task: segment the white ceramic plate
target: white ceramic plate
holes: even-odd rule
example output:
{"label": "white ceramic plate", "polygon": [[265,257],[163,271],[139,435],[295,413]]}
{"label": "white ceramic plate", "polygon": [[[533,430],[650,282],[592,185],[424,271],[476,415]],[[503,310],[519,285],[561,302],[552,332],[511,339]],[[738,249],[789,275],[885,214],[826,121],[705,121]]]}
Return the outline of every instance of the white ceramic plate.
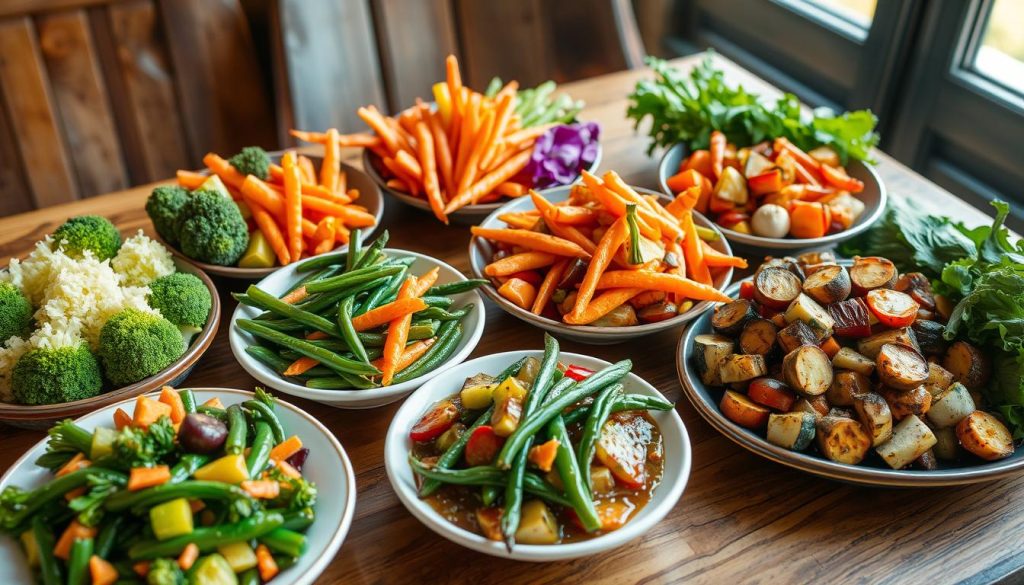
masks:
{"label": "white ceramic plate", "polygon": [[[234,324],[239,319],[252,319],[262,311],[239,303],[232,316],[229,338],[231,349],[235,357],[246,371],[263,383],[282,392],[340,408],[360,409],[378,407],[400,399],[428,380],[448,368],[465,360],[477,345],[483,333],[485,318],[482,297],[475,291],[453,295],[453,308],[460,308],[472,302],[473,308],[463,319],[463,336],[452,356],[438,368],[418,378],[383,388],[356,390],[328,390],[308,388],[301,384],[287,380],[245,352],[245,348],[256,343],[257,339]],[[463,274],[453,267],[439,260],[415,252],[386,248],[385,252],[394,257],[412,257],[416,259],[410,268],[410,274],[421,275],[435,266],[439,267],[438,284],[468,280]],[[279,270],[257,283],[260,288],[277,296],[283,295],[300,276],[294,264]]]}
{"label": "white ceramic plate", "polygon": [[[414,474],[408,463],[408,455],[413,446],[408,431],[433,404],[458,392],[466,378],[481,372],[496,374],[520,358],[530,356],[542,359],[543,350],[522,350],[489,355],[471,360],[449,370],[425,384],[408,398],[395,415],[387,432],[384,455],[387,474],[393,488],[406,508],[430,529],[453,542],[482,553],[517,560],[542,562],[572,559],[611,550],[644,535],[674,507],[684,491],[691,469],[691,448],[686,428],[676,410],[650,413],[658,425],[664,441],[665,465],[662,479],[649,502],[622,528],[586,541],[552,545],[515,545],[510,553],[503,543],[489,540],[482,536],[460,528],[448,521],[426,502],[418,497]],[[584,355],[562,352],[559,361],[598,370],[609,365],[606,361]],[[624,379],[625,391],[664,398],[656,389],[635,374],[631,373]]]}
{"label": "white ceramic plate", "polygon": [[[482,287],[484,294],[508,313],[522,320],[565,338],[583,343],[600,345],[617,343],[682,326],[714,305],[710,300],[696,303],[690,310],[664,321],[624,327],[605,327],[586,325],[570,325],[523,309],[501,296],[492,285]],[[483,272],[493,254],[493,248],[489,242],[473,235],[469,247],[470,264],[474,277],[490,280]],[[530,197],[520,197],[510,201],[487,217],[480,225],[485,228],[503,228],[507,225],[498,218],[505,213],[520,212],[535,209]],[[718,234],[718,239],[710,243],[711,247],[726,254],[733,254],[730,246],[716,225],[698,212],[694,212],[694,224],[710,228]],[[563,186],[540,192],[551,202],[556,203],[567,200],[572,186]],[[719,290],[724,290],[732,280],[733,268],[729,268],[719,274],[714,283]],[[664,200],[666,196],[641,188],[636,188],[639,193],[647,195],[658,195]]]}
{"label": "white ceramic plate", "polygon": [[[356,488],[355,477],[349,458],[333,434],[311,415],[286,402],[278,401],[275,411],[288,435],[298,435],[310,452],[304,468],[304,475],[319,487],[319,495],[315,508],[316,519],[307,532],[307,549],[295,565],[281,572],[273,583],[283,585],[308,585],[313,583],[334,558],[348,532],[355,510]],[[27,451],[0,479],[0,490],[10,485],[33,488],[46,483],[53,478],[48,470],[34,465],[34,461],[45,452],[46,444],[44,439]],[[0,584],[31,583],[32,579],[20,544],[8,536],[0,535]],[[218,396],[227,407],[253,398],[252,392],[223,388],[201,388],[193,390],[199,404]],[[111,426],[114,411],[120,406],[131,412],[134,398],[102,408],[75,421],[90,432],[98,426]]]}

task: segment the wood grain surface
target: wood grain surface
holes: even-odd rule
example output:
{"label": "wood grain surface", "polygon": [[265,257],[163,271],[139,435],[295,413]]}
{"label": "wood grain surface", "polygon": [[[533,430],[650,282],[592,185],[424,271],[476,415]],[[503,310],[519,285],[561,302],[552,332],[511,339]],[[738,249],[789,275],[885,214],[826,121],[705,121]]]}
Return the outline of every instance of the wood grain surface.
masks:
{"label": "wood grain surface", "polygon": [[[737,447],[702,421],[682,395],[673,362],[679,330],[613,346],[592,347],[564,341],[566,351],[585,352],[607,360],[632,357],[636,371],[675,402],[692,438],[694,466],[685,494],[670,515],[636,542],[606,554],[576,561],[537,565],[490,558],[462,548],[434,534],[406,511],[389,486],[382,459],[384,435],[397,404],[370,411],[342,411],[297,399],[292,402],[312,412],[340,438],[357,472],[358,498],[353,526],[340,552],[317,583],[667,583],[933,583],[1015,581],[1024,558],[1020,537],[1024,508],[1014,502],[1024,478],[966,487],[923,490],[867,489],[821,480],[767,461]],[[624,116],[626,96],[643,71],[610,75],[564,86],[573,96],[589,102],[583,117],[602,122],[606,169],[615,169],[637,185],[655,187],[657,160],[646,155],[646,140],[635,134]],[[138,188],[0,220],[0,259],[25,254],[34,242],[72,214],[97,213],[109,217],[127,232],[151,228],[142,208],[148,189]],[[433,255],[467,272],[468,231],[463,227],[443,228],[419,212],[388,198],[384,220],[395,246]],[[922,206],[978,225],[986,216],[880,153],[878,169],[893,195],[909,197]],[[244,286],[241,282],[218,280],[225,309],[219,337],[188,380],[188,385],[251,388],[255,383],[233,360],[226,339],[234,303],[227,294]],[[486,333],[473,355],[542,346],[542,332],[514,319],[488,302]],[[5,469],[43,433],[0,427],[3,444],[0,467]],[[767,91],[763,84],[722,59],[730,78]],[[323,489],[320,497],[331,498],[331,489]]]}

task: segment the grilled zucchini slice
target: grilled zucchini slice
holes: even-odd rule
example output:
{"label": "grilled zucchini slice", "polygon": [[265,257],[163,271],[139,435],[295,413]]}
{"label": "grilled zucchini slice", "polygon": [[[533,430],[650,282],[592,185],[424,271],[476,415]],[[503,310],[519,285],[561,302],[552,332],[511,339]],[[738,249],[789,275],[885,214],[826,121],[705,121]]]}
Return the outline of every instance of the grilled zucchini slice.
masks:
{"label": "grilled zucchini slice", "polygon": [[774,323],[766,319],[757,318],[746,322],[739,337],[740,347],[741,352],[745,354],[750,354],[767,355],[773,351],[778,333],[778,329]]}
{"label": "grilled zucchini slice", "polygon": [[857,344],[857,351],[870,359],[875,359],[884,344],[896,343],[905,345],[911,347],[920,352],[920,348],[917,342],[916,337],[912,330],[908,327],[886,330],[860,340]]}
{"label": "grilled zucchini slice", "polygon": [[767,432],[767,439],[770,443],[789,450],[801,451],[807,448],[814,439],[817,417],[813,414],[806,412],[789,412],[780,414],[771,414],[768,421]]}
{"label": "grilled zucchini slice", "polygon": [[721,361],[734,352],[735,345],[732,340],[722,335],[712,334],[702,334],[696,336],[694,340],[694,353],[692,357],[699,376],[704,384],[712,386],[721,386],[722,382],[719,376]]}
{"label": "grilled zucchini slice", "polygon": [[713,329],[719,333],[731,336],[735,336],[740,333],[746,323],[751,320],[758,318],[757,310],[751,301],[744,299],[738,299],[724,305],[717,307],[712,315],[711,322]]}
{"label": "grilled zucchini slice", "polygon": [[721,363],[719,370],[719,376],[722,383],[744,382],[767,374],[767,366],[763,355],[733,354],[726,357]]}
{"label": "grilled zucchini slice", "polygon": [[777,334],[777,340],[780,347],[784,353],[788,353],[803,345],[817,345],[817,336],[813,330],[805,323],[801,321],[796,321],[779,330]]}
{"label": "grilled zucchini slice", "polygon": [[852,287],[849,274],[844,267],[837,265],[831,265],[823,267],[808,275],[802,286],[803,292],[821,304],[826,305],[845,300],[849,295]]}
{"label": "grilled zucchini slice", "polygon": [[868,393],[856,397],[853,402],[857,417],[872,440],[872,446],[876,447],[885,442],[893,435],[893,418],[888,404],[883,397],[874,393]]}
{"label": "grilled zucchini slice", "polygon": [[831,315],[820,305],[808,295],[800,293],[787,309],[784,316],[787,323],[801,321],[808,325],[815,333],[818,342],[832,335],[835,323]]}

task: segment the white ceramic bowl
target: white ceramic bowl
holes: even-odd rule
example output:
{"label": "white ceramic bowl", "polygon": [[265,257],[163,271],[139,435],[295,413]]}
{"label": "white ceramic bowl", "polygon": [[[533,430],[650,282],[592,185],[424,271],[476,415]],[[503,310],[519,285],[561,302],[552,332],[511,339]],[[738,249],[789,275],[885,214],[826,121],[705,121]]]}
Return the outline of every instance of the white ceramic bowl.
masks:
{"label": "white ceramic bowl", "polygon": [[[541,350],[522,350],[493,354],[471,360],[449,370],[425,384],[405,401],[394,417],[386,435],[384,459],[388,477],[399,498],[409,511],[434,532],[458,544],[485,554],[518,560],[540,562],[566,560],[595,554],[616,548],[644,535],[674,507],[684,491],[691,469],[691,446],[685,426],[675,409],[662,412],[650,411],[664,438],[665,465],[662,479],[649,502],[622,528],[589,540],[557,545],[515,545],[510,553],[503,543],[494,541],[456,526],[444,518],[428,503],[418,497],[414,474],[408,463],[408,456],[413,446],[408,431],[433,404],[458,392],[465,378],[481,372],[495,374],[522,357],[533,356],[539,359],[544,355]],[[560,361],[597,370],[610,365],[607,361],[584,355],[562,352]],[[655,388],[631,372],[624,380],[625,391],[664,398]]]}
{"label": "white ceramic bowl", "polygon": [[[424,375],[402,383],[382,388],[370,389],[335,390],[313,389],[285,379],[246,353],[244,348],[257,342],[257,338],[236,325],[237,319],[250,319],[261,313],[257,308],[239,304],[232,316],[229,334],[230,347],[235,357],[245,370],[259,381],[281,392],[340,408],[361,409],[378,407],[400,399],[434,376],[466,359],[476,346],[482,336],[485,319],[483,300],[478,292],[471,291],[453,296],[454,301],[453,308],[460,308],[472,302],[473,308],[463,319],[463,336],[451,357],[438,368]],[[437,259],[411,251],[386,248],[388,254],[395,257],[412,257],[416,259],[410,268],[410,274],[421,275],[436,266],[439,270],[437,284],[468,280],[463,274],[453,267]],[[294,264],[282,268],[256,284],[260,288],[277,296],[283,295],[300,276]]]}
{"label": "white ceramic bowl", "polygon": [[[742,233],[726,228],[720,228],[731,242],[744,250],[761,253],[828,248],[859,234],[871,227],[883,215],[888,197],[886,188],[873,166],[851,159],[846,167],[849,175],[864,182],[865,188],[855,196],[865,203],[865,210],[850,229],[818,238],[801,239],[793,238],[771,238]],[[677,144],[666,151],[659,165],[659,182],[664,193],[671,197],[675,195],[667,184],[667,180],[678,172],[679,166],[689,151],[685,144]]]}
{"label": "white ceramic bowl", "polygon": [[[625,327],[606,327],[586,325],[570,325],[523,309],[501,296],[493,286],[488,285],[481,288],[487,297],[513,316],[564,338],[583,343],[600,345],[617,343],[682,326],[714,305],[711,300],[697,303],[689,310],[665,321]],[[470,263],[474,278],[491,279],[483,273],[493,254],[493,248],[490,243],[482,238],[473,236],[469,245]],[[530,197],[520,197],[510,201],[487,217],[479,226],[486,228],[503,228],[507,225],[498,218],[505,213],[525,211],[535,209]],[[733,254],[730,246],[716,225],[698,212],[694,212],[695,224],[713,229],[719,235],[718,240],[709,243],[715,249],[726,254]],[[542,191],[543,196],[553,203],[565,201],[569,196],[571,186],[564,186]],[[720,290],[726,290],[732,279],[734,269],[728,268],[716,278],[714,284]],[[656,195],[665,200],[665,196],[647,189],[635,188],[642,194]]]}
{"label": "white ceramic bowl", "polygon": [[[310,451],[303,474],[319,487],[319,495],[315,508],[316,519],[306,533],[307,549],[295,565],[281,572],[273,582],[282,585],[311,585],[331,562],[339,549],[349,529],[355,510],[356,489],[355,476],[349,458],[333,434],[311,415],[286,402],[278,401],[275,411],[288,435],[297,434]],[[0,480],[0,490],[10,485],[31,488],[40,487],[53,479],[51,473],[33,462],[46,451],[46,440],[42,440],[20,457]],[[0,584],[31,583],[32,577],[20,544],[6,535],[0,535]],[[135,397],[124,401],[106,406],[76,420],[79,425],[90,431],[99,426],[111,426],[114,412],[119,406],[131,410]],[[217,396],[227,407],[253,398],[252,392],[223,388],[199,388],[193,390],[199,404]]]}

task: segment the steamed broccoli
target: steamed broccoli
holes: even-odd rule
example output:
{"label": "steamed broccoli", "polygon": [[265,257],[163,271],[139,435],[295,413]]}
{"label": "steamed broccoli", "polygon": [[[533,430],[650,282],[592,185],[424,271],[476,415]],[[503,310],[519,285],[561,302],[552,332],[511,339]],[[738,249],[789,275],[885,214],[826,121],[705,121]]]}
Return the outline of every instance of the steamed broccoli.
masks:
{"label": "steamed broccoli", "polygon": [[179,213],[186,202],[189,195],[188,191],[182,187],[175,185],[162,185],[154,188],[147,200],[145,208],[158,234],[170,244],[177,245],[178,238],[175,226]]}
{"label": "steamed broccoli", "polygon": [[57,245],[62,247],[67,255],[76,258],[81,258],[86,250],[90,250],[97,259],[104,260],[114,257],[121,246],[121,236],[116,227],[106,218],[94,215],[85,215],[71,218],[55,230],[52,236]]}
{"label": "steamed broccoli", "polygon": [[32,320],[32,307],[30,303],[18,287],[8,282],[2,282],[0,286],[0,345],[12,336],[25,336],[29,331]]}
{"label": "steamed broccoli", "polygon": [[150,565],[149,571],[146,576],[146,581],[147,585],[181,585],[185,583],[185,577],[178,564],[175,560],[164,558],[154,559]]}
{"label": "steamed broccoli", "polygon": [[111,317],[101,329],[98,352],[103,364],[105,374],[110,381],[119,385],[129,384],[155,374],[170,364],[184,353],[185,345],[180,331],[169,321],[157,315],[133,309],[125,309]]}
{"label": "steamed broccoli", "polygon": [[168,320],[179,327],[184,335],[198,333],[206,323],[212,304],[212,298],[208,288],[196,275],[182,272],[177,272],[157,279],[149,284],[150,292],[148,299],[149,305],[158,310]]}
{"label": "steamed broccoli", "polygon": [[95,357],[90,351],[84,341],[81,345],[56,348],[38,348],[30,350],[22,356],[14,366],[12,376],[12,390],[16,401],[21,404],[34,405],[62,403],[93,397],[100,394],[103,384],[99,365]]}
{"label": "steamed broccoli", "polygon": [[249,238],[248,227],[235,203],[213,192],[200,191],[191,194],[180,212],[175,229],[179,237],[180,249],[188,257],[204,262],[221,265],[234,265],[246,250]]}
{"label": "steamed broccoli", "polygon": [[244,175],[253,175],[262,180],[269,179],[269,172],[270,158],[265,150],[257,146],[249,146],[243,148],[240,152],[230,158],[228,162]]}

